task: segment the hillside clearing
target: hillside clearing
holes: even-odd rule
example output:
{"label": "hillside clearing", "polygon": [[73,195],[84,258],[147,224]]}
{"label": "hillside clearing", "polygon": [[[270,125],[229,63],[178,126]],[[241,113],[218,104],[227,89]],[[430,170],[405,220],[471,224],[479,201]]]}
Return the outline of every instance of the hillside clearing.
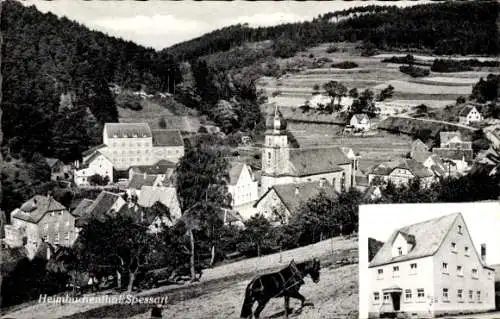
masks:
{"label": "hillside clearing", "polygon": [[[320,258],[325,265],[333,263],[339,258],[339,252],[357,249],[357,243],[356,239],[333,238],[311,245],[270,255],[240,261],[204,270],[200,283],[186,284],[182,286],[166,286],[138,293],[137,296],[163,296],[168,295],[170,300],[176,303],[180,300],[186,300],[208,294],[210,298],[218,299],[216,291],[221,291],[220,299],[225,300],[226,289],[235,289],[227,295],[233,296],[234,300],[233,310],[241,306],[242,299],[240,295],[236,296],[236,291],[242,287],[252,277],[263,272],[276,270],[286,266],[291,259],[301,262],[314,256]],[[36,303],[4,315],[2,318],[14,318],[18,319],[31,318],[43,319],[56,318],[122,318],[141,314],[149,310],[146,305],[111,305],[105,306],[97,304],[61,304]],[[357,270],[357,265],[347,272],[346,276],[352,276],[351,280],[355,285],[352,292],[357,296]],[[357,309],[357,297],[352,296],[353,301],[352,310]],[[343,292],[344,283],[338,283],[339,286],[334,288]],[[331,285],[324,277],[320,284]],[[179,318],[191,318],[178,313]],[[192,318],[207,318],[202,312],[199,317]],[[216,313],[220,308],[213,307],[212,311]],[[319,287],[309,282],[306,286]],[[304,290],[304,295],[308,291]]]}

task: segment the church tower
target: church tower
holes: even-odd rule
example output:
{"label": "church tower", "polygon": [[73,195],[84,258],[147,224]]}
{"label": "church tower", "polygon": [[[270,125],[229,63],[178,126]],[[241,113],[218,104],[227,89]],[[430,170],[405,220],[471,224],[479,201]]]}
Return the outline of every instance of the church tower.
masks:
{"label": "church tower", "polygon": [[277,184],[277,179],[288,171],[289,149],[287,132],[286,131],[287,125],[286,121],[276,105],[274,116],[270,116],[266,121],[266,126],[265,141],[262,153],[261,193],[264,193],[270,187]]}

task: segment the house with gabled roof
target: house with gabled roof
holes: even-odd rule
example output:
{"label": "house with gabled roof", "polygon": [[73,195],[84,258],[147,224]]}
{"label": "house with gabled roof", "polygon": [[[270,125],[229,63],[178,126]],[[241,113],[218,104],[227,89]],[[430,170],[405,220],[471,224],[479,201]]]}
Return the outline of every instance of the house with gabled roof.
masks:
{"label": "house with gabled roof", "polygon": [[459,123],[464,125],[468,125],[482,121],[484,118],[481,112],[481,106],[479,105],[474,105],[470,104],[465,106],[460,110],[459,115]]}
{"label": "house with gabled roof", "polygon": [[51,171],[51,180],[61,180],[65,178],[65,173],[64,169],[65,167],[64,163],[60,160],[56,158],[45,158],[46,162],[49,167]]}
{"label": "house with gabled roof", "polygon": [[103,178],[107,178],[109,182],[113,182],[113,164],[109,158],[99,151],[94,151],[90,156],[86,157],[81,165],[74,172],[74,181],[77,186],[87,186],[91,185],[90,178],[95,175],[99,175]]}
{"label": "house with gabled roof", "polygon": [[169,209],[171,222],[174,223],[179,220],[182,214],[180,207],[180,203],[177,196],[177,192],[176,188],[172,187],[161,187],[143,186],[140,191],[138,198],[137,203],[140,207],[149,208],[153,206],[157,202],[163,205]]}
{"label": "house with gabled roof", "polygon": [[416,178],[420,179],[422,186],[427,187],[431,185],[436,180],[436,176],[433,171],[426,167],[422,164],[413,159],[406,159],[406,158],[398,161],[381,163],[370,169],[368,176],[369,184],[372,185],[375,179],[379,179],[385,182],[391,181],[394,185],[408,185],[412,180]]}
{"label": "house with gabled roof", "polygon": [[229,194],[231,195],[232,201],[232,208],[249,219],[253,213],[253,203],[259,198],[258,189],[258,181],[254,175],[250,166],[242,162],[231,161],[229,164],[229,180],[227,184]]}
{"label": "house with gabled roof", "polygon": [[102,191],[93,202],[89,205],[88,201],[80,204],[86,206],[79,211],[78,210],[79,217],[78,215],[74,225],[78,228],[77,231],[83,227],[87,223],[89,219],[93,217],[98,219],[103,217],[109,214],[114,214],[118,212],[122,206],[126,204],[125,200],[118,194],[106,191]]}
{"label": "house with gabled roof", "polygon": [[416,139],[412,144],[411,146],[410,157],[418,162],[422,163],[432,154],[430,151],[428,146],[419,139]]}
{"label": "house with gabled roof", "polygon": [[299,183],[282,184],[274,185],[263,194],[254,205],[257,214],[261,214],[273,222],[286,223],[292,215],[297,214],[300,212],[301,205],[318,195],[322,192],[329,197],[334,198],[338,197],[338,193],[333,185],[331,185],[326,179],[322,179],[318,181]]}
{"label": "house with gabled roof", "polygon": [[367,131],[370,129],[371,123],[370,119],[369,118],[366,114],[362,113],[358,114],[354,114],[351,118],[349,123],[354,129],[363,131]]}
{"label": "house with gabled roof", "polygon": [[346,191],[352,187],[354,182],[355,160],[351,159],[344,152],[342,148],[337,146],[321,147],[310,147],[304,148],[294,144],[291,135],[293,136],[287,129],[287,122],[276,105],[274,116],[269,117],[266,121],[266,129],[264,146],[262,150],[261,194],[265,193],[269,188],[275,185],[295,183],[302,183],[324,179],[334,186],[338,192]]}
{"label": "house with gabled roof", "polygon": [[473,156],[472,141],[465,141],[460,132],[458,131],[452,131],[450,132],[440,132],[440,147],[435,147],[432,151],[434,155],[436,155],[443,160],[453,161],[455,165],[456,171],[461,172],[466,172],[473,160]]}
{"label": "house with gabled roof", "polygon": [[72,245],[77,236],[77,232],[75,228],[75,222],[76,216],[68,211],[69,210],[51,196],[36,195],[17,208],[11,214],[11,223],[5,226],[5,238],[4,242],[7,246],[14,247],[25,247],[30,258],[32,258],[42,242],[68,247]]}
{"label": "house with gabled roof", "polygon": [[451,314],[485,312],[495,309],[494,270],[486,264],[486,244],[481,245],[481,253],[477,252],[461,212],[448,215],[399,228],[394,231],[376,254],[368,265],[370,285],[369,318],[376,318],[386,316],[412,318],[427,318]]}

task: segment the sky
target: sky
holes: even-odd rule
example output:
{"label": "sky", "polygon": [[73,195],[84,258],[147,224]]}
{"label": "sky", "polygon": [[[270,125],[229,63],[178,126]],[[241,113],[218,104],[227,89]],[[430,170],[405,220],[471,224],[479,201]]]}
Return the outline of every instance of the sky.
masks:
{"label": "sky", "polygon": [[359,289],[360,303],[360,318],[367,318],[367,306],[366,302],[369,298],[368,255],[368,238],[371,237],[384,242],[388,240],[393,231],[402,227],[446,215],[461,212],[478,253],[480,253],[480,247],[481,243],[486,243],[486,260],[489,265],[500,264],[500,201],[490,201],[488,202],[462,203],[405,204],[369,205],[361,205],[359,211],[359,257],[359,275],[360,285]]}
{"label": "sky", "polygon": [[21,2],[25,5],[35,5],[38,10],[45,13],[49,11],[58,16],[63,16],[81,23],[90,28],[148,47],[152,47],[158,50],[178,43],[198,37],[208,32],[227,26],[239,23],[247,23],[251,26],[268,26],[285,23],[311,20],[321,14],[329,12],[347,9],[351,7],[371,5],[396,5],[400,7],[430,2],[426,0],[414,1],[307,1],[303,2],[289,1],[234,1],[230,2],[222,1],[97,1],[64,0],[48,1],[29,0]]}

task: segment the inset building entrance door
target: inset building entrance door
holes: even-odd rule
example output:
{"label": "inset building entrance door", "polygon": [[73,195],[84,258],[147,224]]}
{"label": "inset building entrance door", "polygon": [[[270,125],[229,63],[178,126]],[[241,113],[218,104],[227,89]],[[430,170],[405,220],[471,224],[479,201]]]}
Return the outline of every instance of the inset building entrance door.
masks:
{"label": "inset building entrance door", "polygon": [[396,312],[400,310],[401,305],[401,301],[402,289],[396,286],[392,286],[390,287],[382,290],[384,294],[389,294],[392,301],[392,311]]}
{"label": "inset building entrance door", "polygon": [[394,311],[398,311],[400,310],[401,298],[401,292],[392,292],[391,295],[392,302]]}

